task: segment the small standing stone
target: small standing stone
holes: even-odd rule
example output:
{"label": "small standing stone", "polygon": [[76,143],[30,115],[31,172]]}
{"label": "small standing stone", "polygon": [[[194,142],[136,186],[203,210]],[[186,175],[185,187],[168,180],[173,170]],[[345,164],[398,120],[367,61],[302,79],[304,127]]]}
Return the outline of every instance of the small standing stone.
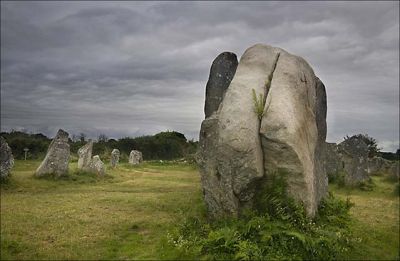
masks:
{"label": "small standing stone", "polygon": [[132,150],[130,153],[129,159],[129,163],[135,165],[139,164],[143,161],[142,152],[136,150]]}
{"label": "small standing stone", "polygon": [[100,176],[104,176],[105,174],[105,166],[103,162],[101,160],[99,156],[100,155],[95,155],[90,163],[90,165],[89,167],[91,172],[93,172]]}
{"label": "small standing stone", "polygon": [[11,149],[4,138],[0,136],[0,176],[1,180],[7,180],[10,175],[10,171],[14,164],[14,158],[12,154],[12,150]]}
{"label": "small standing stone", "polygon": [[92,157],[93,141],[91,140],[89,140],[87,144],[82,147],[78,150],[78,157],[79,155],[78,164],[78,169],[86,170],[89,168],[91,161]]}
{"label": "small standing stone", "polygon": [[40,165],[37,169],[35,173],[36,176],[39,177],[49,174],[53,174],[57,177],[64,176],[68,175],[68,168],[70,153],[70,147],[68,143],[68,138],[69,134],[63,130],[61,128],[57,133],[56,137],[52,141],[49,146],[47,153],[44,159]]}
{"label": "small standing stone", "polygon": [[111,166],[114,168],[116,168],[119,162],[120,152],[118,149],[113,149],[112,153],[111,154]]}

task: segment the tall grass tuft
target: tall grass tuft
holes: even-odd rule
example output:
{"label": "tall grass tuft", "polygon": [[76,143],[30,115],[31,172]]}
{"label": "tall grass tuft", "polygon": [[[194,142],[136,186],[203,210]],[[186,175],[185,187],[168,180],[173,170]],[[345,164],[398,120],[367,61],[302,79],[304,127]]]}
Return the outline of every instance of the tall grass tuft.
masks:
{"label": "tall grass tuft", "polygon": [[252,94],[254,106],[254,111],[260,120],[261,120],[264,114],[265,100],[265,99],[264,95],[260,93],[257,98],[257,95],[254,89],[252,89]]}

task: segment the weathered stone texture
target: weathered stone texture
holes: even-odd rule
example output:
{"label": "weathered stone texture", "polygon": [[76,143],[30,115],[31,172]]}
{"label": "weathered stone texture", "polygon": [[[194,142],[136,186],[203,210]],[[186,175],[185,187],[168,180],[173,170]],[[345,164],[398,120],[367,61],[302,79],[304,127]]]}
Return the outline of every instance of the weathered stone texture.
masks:
{"label": "weathered stone texture", "polygon": [[129,158],[129,163],[135,165],[139,164],[143,161],[142,152],[136,150],[132,150],[130,153]]}
{"label": "weathered stone texture", "polygon": [[344,172],[344,181],[345,185],[349,186],[353,186],[365,181],[369,179],[368,168],[368,147],[366,143],[360,138],[356,136],[351,137],[346,139],[338,145],[338,151],[342,164],[342,169]]}
{"label": "weathered stone texture", "polygon": [[87,170],[89,169],[92,158],[93,142],[92,140],[89,140],[87,144],[82,147],[78,150],[78,157],[79,155],[78,164],[78,169]]}
{"label": "weathered stone texture", "polygon": [[324,157],[325,155],[324,163],[326,171],[328,178],[335,178],[343,168],[341,159],[340,158],[338,150],[338,147],[336,143],[326,143],[325,146],[325,152]]}
{"label": "weathered stone texture", "polygon": [[106,172],[104,163],[103,163],[98,155],[94,155],[92,159],[89,166],[89,171],[95,173],[100,176],[104,176]]}
{"label": "weathered stone texture", "polygon": [[57,133],[56,137],[52,141],[49,146],[47,153],[44,159],[34,174],[38,177],[43,176],[49,174],[53,174],[57,177],[68,175],[68,168],[70,153],[70,147],[68,143],[68,138],[69,134],[66,132],[60,129]]}
{"label": "weathered stone texture", "polygon": [[[314,74],[312,69],[302,58],[292,55],[281,49],[259,44],[246,50],[241,59],[234,76],[217,111],[203,121],[200,134],[200,149],[198,159],[202,181],[204,196],[211,216],[233,215],[238,216],[244,208],[252,207],[255,193],[260,182],[270,175],[281,172],[287,172],[288,191],[290,195],[304,204],[309,215],[314,216],[319,201],[326,194],[327,182],[322,159],[326,134],[326,100],[325,87]],[[253,89],[257,95],[261,94],[266,99],[263,117],[254,112]]]}
{"label": "weathered stone texture", "polygon": [[1,180],[5,180],[9,178],[11,170],[14,165],[14,159],[11,148],[10,148],[8,144],[4,138],[0,136],[0,178]]}
{"label": "weathered stone texture", "polygon": [[111,166],[114,168],[116,168],[119,162],[120,152],[118,149],[113,149],[112,153],[111,154]]}

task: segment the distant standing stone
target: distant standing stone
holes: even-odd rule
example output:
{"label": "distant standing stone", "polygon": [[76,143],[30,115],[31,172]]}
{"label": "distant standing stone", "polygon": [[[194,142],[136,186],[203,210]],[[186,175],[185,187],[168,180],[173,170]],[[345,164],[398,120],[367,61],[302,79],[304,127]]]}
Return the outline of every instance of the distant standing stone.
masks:
{"label": "distant standing stone", "polygon": [[113,149],[112,153],[111,154],[111,165],[113,168],[117,167],[118,163],[119,163],[120,151],[117,149]]}
{"label": "distant standing stone", "polygon": [[142,153],[141,152],[136,150],[132,150],[130,153],[129,159],[129,163],[134,165],[139,164],[143,161]]}
{"label": "distant standing stone", "polygon": [[91,161],[92,159],[93,141],[91,140],[89,140],[87,144],[82,147],[78,150],[78,154],[79,158],[78,161],[78,169],[87,170],[90,166]]}
{"label": "distant standing stone", "polygon": [[101,160],[99,156],[100,155],[95,155],[90,163],[90,171],[95,173],[100,176],[104,176],[105,174],[105,166],[103,162]]}
{"label": "distant standing stone", "polygon": [[229,52],[223,52],[215,58],[213,62],[211,67],[208,81],[206,87],[206,100],[204,109],[206,118],[210,116],[213,112],[217,111],[222,100],[226,90],[229,86],[235,74],[238,64],[237,58],[236,54]]}
{"label": "distant standing stone", "polygon": [[363,140],[356,136],[352,136],[339,144],[338,149],[339,156],[342,162],[342,168],[345,173],[344,180],[345,185],[353,186],[365,181],[369,180],[368,167],[368,146]]}
{"label": "distant standing stone", "polygon": [[56,137],[52,141],[49,146],[47,153],[44,159],[40,165],[37,169],[35,173],[36,176],[39,177],[49,174],[53,174],[58,177],[68,175],[68,168],[70,153],[70,147],[68,143],[68,138],[69,134],[63,130],[61,128],[57,133]]}
{"label": "distant standing stone", "polygon": [[14,164],[14,158],[12,154],[12,150],[11,149],[4,138],[0,136],[0,176],[1,180],[6,180],[10,175],[10,171]]}

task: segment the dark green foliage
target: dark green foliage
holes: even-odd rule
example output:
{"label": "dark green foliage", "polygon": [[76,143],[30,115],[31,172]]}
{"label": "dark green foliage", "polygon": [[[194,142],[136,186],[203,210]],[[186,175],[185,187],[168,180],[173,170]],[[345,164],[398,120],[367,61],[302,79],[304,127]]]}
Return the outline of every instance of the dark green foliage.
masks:
{"label": "dark green foliage", "polygon": [[[117,140],[113,139],[109,139],[103,134],[99,136],[99,141],[94,143],[93,148],[93,155],[100,155],[101,160],[109,160],[112,151],[115,147],[121,151],[121,160],[127,160],[130,152],[133,149],[141,151],[145,160],[168,160],[186,157],[193,162],[193,156],[197,149],[198,142],[191,141],[187,141],[185,136],[178,132],[172,131],[168,131],[149,136],[144,136],[133,138],[128,137]],[[29,148],[28,159],[42,159],[46,153],[51,140],[42,134],[30,134],[14,131],[10,133],[1,133],[8,143],[12,150],[13,154],[16,159],[24,159],[24,148]],[[76,156],[78,149],[86,144],[86,136],[82,132],[79,137],[74,136],[69,141],[71,153]]]}
{"label": "dark green foliage", "polygon": [[145,160],[151,160],[156,159],[169,160],[174,159],[181,158],[194,153],[197,148],[197,142],[187,141],[184,135],[178,132],[172,131],[168,131],[159,133],[153,136],[145,136],[134,138],[124,138],[119,140],[117,144],[121,152],[129,155],[130,151],[133,149],[141,151]]}
{"label": "dark green foliage", "polygon": [[9,133],[2,132],[0,135],[4,137],[11,148],[13,155],[15,159],[24,159],[24,148],[28,148],[29,150],[27,154],[27,159],[38,159],[44,157],[51,140],[42,134],[29,134],[22,132],[17,131],[13,131]]}
{"label": "dark green foliage", "polygon": [[368,157],[372,158],[373,157],[379,155],[381,148],[378,148],[377,140],[371,137],[367,134],[356,134],[358,135],[354,135],[351,137],[348,136],[344,137],[344,140],[346,140],[350,138],[357,138],[362,140],[368,147]]}
{"label": "dark green foliage", "polygon": [[400,160],[400,149],[399,149],[395,152],[397,153],[387,152],[379,152],[378,155],[379,156],[387,160],[395,161],[396,160]]}
{"label": "dark green foliage", "polygon": [[317,216],[312,220],[305,215],[304,207],[293,200],[286,194],[284,176],[280,175],[271,175],[268,180],[263,181],[258,193],[256,203],[256,212],[245,212],[239,219],[230,218],[211,222],[207,222],[205,218],[189,218],[174,231],[168,235],[169,242],[178,250],[179,254],[177,258],[190,256],[198,258],[234,260],[272,260],[277,259],[294,260],[328,260],[337,259],[352,246],[351,234],[348,226],[351,220],[349,213],[352,204],[349,200],[345,201],[334,198],[331,193],[321,202]]}
{"label": "dark green foliage", "polygon": [[336,184],[338,184],[340,186],[345,186],[345,177],[346,173],[343,171],[339,171],[335,173],[328,173],[328,179],[329,183]]}

